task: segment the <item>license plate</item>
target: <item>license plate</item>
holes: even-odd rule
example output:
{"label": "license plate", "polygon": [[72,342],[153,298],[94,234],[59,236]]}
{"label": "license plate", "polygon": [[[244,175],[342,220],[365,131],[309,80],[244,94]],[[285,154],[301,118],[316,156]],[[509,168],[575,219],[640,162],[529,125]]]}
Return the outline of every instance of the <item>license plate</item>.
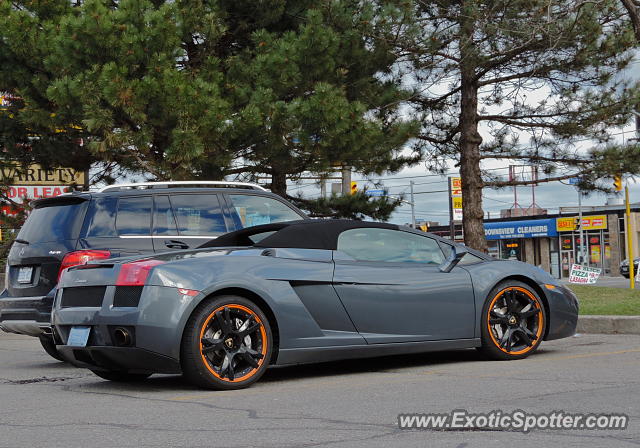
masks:
{"label": "license plate", "polygon": [[67,345],[71,346],[80,347],[84,347],[87,345],[88,339],[90,332],[91,327],[85,326],[73,326],[70,331],[67,343]]}
{"label": "license plate", "polygon": [[33,270],[33,267],[21,267],[19,270],[17,279],[18,283],[26,284],[27,283],[31,283]]}

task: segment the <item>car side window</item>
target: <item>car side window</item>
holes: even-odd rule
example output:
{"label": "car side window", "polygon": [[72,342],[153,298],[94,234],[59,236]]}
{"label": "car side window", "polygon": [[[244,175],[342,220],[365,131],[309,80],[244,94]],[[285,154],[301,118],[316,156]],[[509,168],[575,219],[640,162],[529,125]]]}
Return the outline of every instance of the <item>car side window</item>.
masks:
{"label": "car side window", "polygon": [[129,197],[121,198],[118,202],[118,210],[116,218],[116,228],[119,236],[146,236],[150,235],[150,227],[152,203],[151,196],[145,197]]}
{"label": "car side window", "polygon": [[153,231],[153,235],[167,236],[168,235],[178,235],[176,222],[168,196],[156,196],[154,199],[155,205]]}
{"label": "car side window", "polygon": [[428,237],[398,230],[371,228],[359,228],[344,231],[338,236],[337,249],[357,260],[368,261],[414,263],[433,264],[438,265],[444,262],[444,256],[441,249],[435,240]]}
{"label": "car side window", "polygon": [[215,236],[226,233],[227,229],[220,203],[217,195],[213,194],[178,194],[170,196],[170,200],[177,222],[179,236]]}
{"label": "car side window", "polygon": [[238,194],[230,194],[228,197],[231,203],[231,211],[233,219],[237,229],[265,224],[304,219],[303,217],[285,204],[275,199],[262,196]]}

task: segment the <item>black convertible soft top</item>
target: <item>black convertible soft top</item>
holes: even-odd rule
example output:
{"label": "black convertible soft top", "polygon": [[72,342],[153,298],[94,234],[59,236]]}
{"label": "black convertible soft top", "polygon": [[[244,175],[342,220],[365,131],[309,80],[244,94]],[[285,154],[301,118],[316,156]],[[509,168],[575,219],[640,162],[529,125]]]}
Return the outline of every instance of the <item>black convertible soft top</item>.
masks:
{"label": "black convertible soft top", "polygon": [[[292,221],[261,225],[247,228],[225,234],[202,245],[201,248],[213,247],[246,246],[277,248],[291,248],[336,250],[338,237],[345,230],[356,228],[374,228],[398,230],[400,226],[392,224],[375,222],[348,220],[328,219],[330,220],[304,220]],[[268,232],[274,232],[255,243],[249,237]]]}

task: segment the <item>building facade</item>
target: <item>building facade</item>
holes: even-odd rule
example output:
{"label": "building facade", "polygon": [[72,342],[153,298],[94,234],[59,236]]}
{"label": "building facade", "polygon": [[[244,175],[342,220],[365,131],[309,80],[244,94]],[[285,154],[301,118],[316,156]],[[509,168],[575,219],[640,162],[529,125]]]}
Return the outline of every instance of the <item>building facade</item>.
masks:
{"label": "building facade", "polygon": [[[594,267],[601,268],[604,275],[619,276],[619,265],[627,256],[624,207],[619,205],[613,206],[583,207],[583,220],[580,227],[577,208],[573,207],[560,208],[561,214],[530,216],[507,219],[497,219],[485,220],[484,226],[490,255],[497,258],[523,261],[537,266],[558,278],[568,278],[572,263],[581,263]],[[640,222],[640,204],[633,204],[631,216],[631,233],[634,257],[640,256],[639,238]],[[449,237],[449,227],[441,226],[429,230],[445,237]],[[461,241],[462,235],[459,225],[456,232],[456,239]]]}

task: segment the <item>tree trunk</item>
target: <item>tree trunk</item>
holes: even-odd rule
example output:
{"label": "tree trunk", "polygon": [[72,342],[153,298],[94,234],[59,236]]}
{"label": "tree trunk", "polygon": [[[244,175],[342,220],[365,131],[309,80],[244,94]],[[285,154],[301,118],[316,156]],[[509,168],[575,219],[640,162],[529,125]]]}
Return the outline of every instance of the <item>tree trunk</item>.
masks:
{"label": "tree trunk", "polygon": [[272,176],[271,191],[285,198],[286,198],[287,189],[286,178],[286,173],[284,173],[274,169],[271,173]]}
{"label": "tree trunk", "polygon": [[484,252],[488,251],[483,224],[482,192],[483,184],[480,167],[480,146],[482,139],[478,131],[477,109],[478,105],[478,84],[475,71],[476,67],[474,50],[473,45],[474,15],[469,2],[463,2],[463,12],[460,30],[461,56],[460,66],[461,74],[461,106],[459,122],[461,131],[460,144],[460,172],[462,183],[462,200],[464,240],[466,245],[472,248]]}

